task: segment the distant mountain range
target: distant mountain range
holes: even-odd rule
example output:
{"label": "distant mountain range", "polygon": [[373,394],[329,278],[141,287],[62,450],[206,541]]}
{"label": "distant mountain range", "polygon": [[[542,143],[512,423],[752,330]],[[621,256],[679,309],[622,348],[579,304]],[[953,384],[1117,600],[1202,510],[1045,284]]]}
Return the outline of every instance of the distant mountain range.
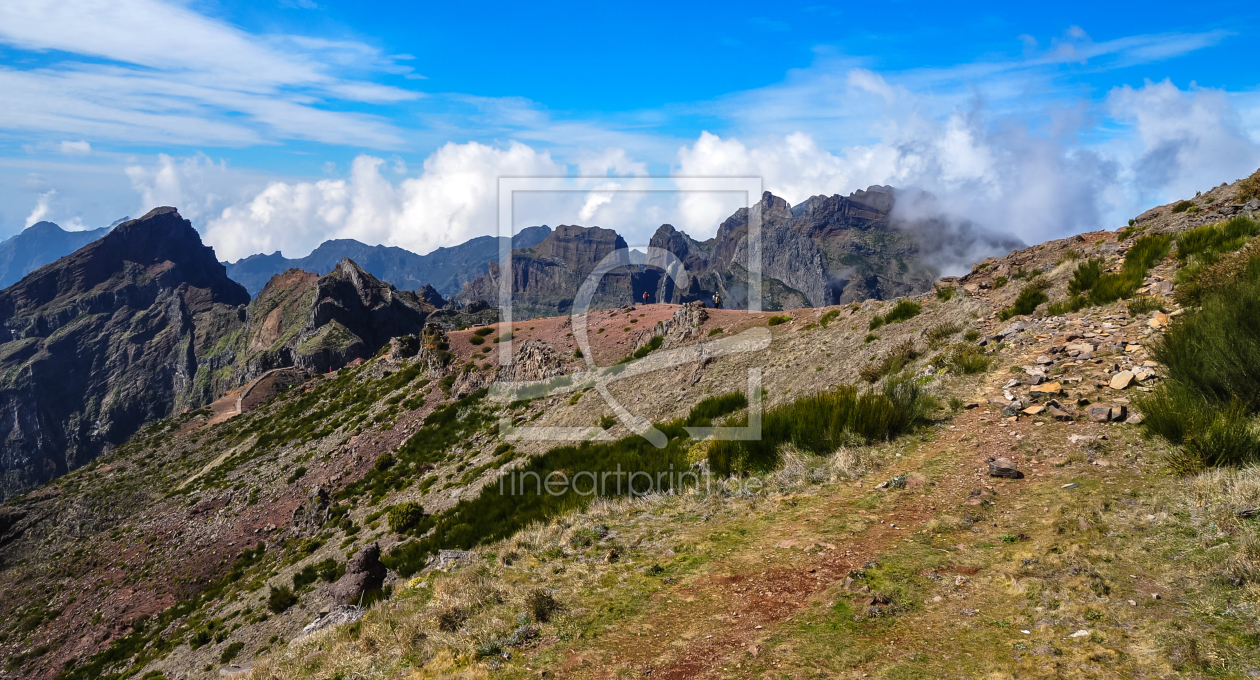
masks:
{"label": "distant mountain range", "polygon": [[[487,263],[498,260],[500,237],[481,236],[455,246],[440,248],[426,255],[419,255],[401,248],[380,245],[370,246],[356,240],[342,239],[325,241],[308,256],[295,259],[286,258],[278,251],[269,255],[256,254],[226,265],[229,277],[245,286],[251,295],[257,295],[273,276],[289,269],[298,269],[319,274],[329,273],[342,259],[349,258],[375,277],[402,290],[418,290],[428,284],[446,298],[457,294],[467,283],[486,272]],[[552,231],[546,225],[524,228],[512,238],[513,248],[529,248],[538,244]]]}
{"label": "distant mountain range", "polygon": [[[670,265],[665,257],[649,256],[643,267],[633,256],[602,279],[592,307],[608,308],[640,301],[646,292],[649,301],[672,303],[710,300],[717,293],[732,306],[742,307],[748,302],[749,218],[756,216],[761,225],[761,305],[767,310],[813,307],[903,296],[929,290],[939,274],[933,261],[958,260],[974,253],[1004,254],[1024,245],[1019,240],[941,215],[907,221],[894,217],[893,208],[901,193],[889,186],[873,186],[845,196],[814,196],[794,207],[767,191],[751,208],[740,208],[720,225],[715,236],[701,243],[668,224],[660,225],[649,246],[671,253],[683,266],[686,274],[673,281],[664,274]],[[603,258],[626,244],[614,230],[567,225],[558,227],[535,247],[519,248],[513,254],[514,317],[519,319],[568,313],[579,288]],[[500,285],[498,261],[490,261],[485,274],[470,282],[455,299],[460,301],[497,300]]]}
{"label": "distant mountain range", "polygon": [[123,218],[107,227],[82,231],[66,231],[56,224],[48,221],[38,222],[16,235],[0,242],[0,289],[9,287],[34,270],[69,254],[102,237],[119,224],[130,218]]}
{"label": "distant mountain range", "polygon": [[[672,253],[685,267],[687,275],[673,282],[665,275],[666,261],[646,261],[643,252],[630,252],[630,266],[613,271],[601,284],[595,305],[600,308],[640,301],[645,291],[652,301],[676,303],[710,299],[718,293],[732,305],[743,306],[747,295],[750,216],[757,215],[762,226],[762,307],[769,310],[819,306],[901,296],[929,289],[942,263],[962,264],[1023,246],[1020,241],[921,207],[928,195],[879,185],[845,195],[814,196],[794,206],[768,192],[750,208],[741,208],[721,223],[714,237],[701,242],[668,224],[660,225],[649,245]],[[228,277],[256,297],[276,275],[293,269],[324,276],[347,258],[375,278],[398,289],[418,291],[425,304],[441,308],[448,300],[497,302],[500,237],[483,236],[421,256],[399,247],[368,245],[353,239],[327,240],[304,258],[285,258],[281,252],[252,255],[225,265]],[[515,265],[512,286],[518,318],[567,313],[580,285],[603,257],[626,244],[619,234],[607,228],[565,225],[554,230],[544,225],[526,228],[512,238]],[[49,222],[41,222],[0,244],[0,288],[11,286],[32,270],[66,255],[108,233],[112,227],[71,233]],[[914,212],[934,215],[910,220],[894,217],[894,205],[907,200]]]}

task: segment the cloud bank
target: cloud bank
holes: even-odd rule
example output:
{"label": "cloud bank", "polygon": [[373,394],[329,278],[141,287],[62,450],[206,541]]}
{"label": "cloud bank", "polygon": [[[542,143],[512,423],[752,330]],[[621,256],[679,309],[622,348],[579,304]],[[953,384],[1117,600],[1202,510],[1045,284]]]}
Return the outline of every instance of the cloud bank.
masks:
{"label": "cloud bank", "polygon": [[[925,209],[953,216],[953,224],[975,223],[967,231],[976,247],[942,248],[940,267],[954,270],[1003,246],[973,229],[1007,234],[1030,244],[1099,228],[1116,229],[1155,198],[1182,196],[1247,175],[1260,164],[1260,150],[1224,92],[1201,88],[1178,89],[1168,81],[1116,89],[1107,97],[1107,109],[1132,132],[1123,142],[1089,146],[1079,140],[1096,123],[1081,112],[1062,111],[1052,125],[1035,126],[1017,116],[993,113],[980,101],[935,120],[912,112],[887,124],[879,141],[830,151],[805,132],[747,140],[705,132],[677,149],[670,173],[679,177],[760,176],[766,189],[796,204],[815,194],[843,194],[878,183],[932,195],[932,201],[903,202],[896,217],[921,220]],[[175,204],[197,223],[224,259],[280,250],[291,256],[303,256],[326,238],[346,238],[399,246],[422,253],[497,231],[497,178],[606,175],[611,179],[583,193],[518,199],[516,225],[575,223],[616,228],[633,241],[644,241],[660,223],[670,222],[699,238],[707,238],[744,198],[717,194],[677,194],[664,198],[612,191],[631,178],[647,175],[647,163],[618,148],[589,151],[568,160],[516,141],[501,145],[446,143],[426,159],[417,174],[372,155],[359,155],[346,177],[304,182],[274,182],[233,200],[230,194],[231,169],[204,156],[179,159],[163,156],[152,167],[132,166],[127,172],[144,205]],[[895,100],[908,95],[869,71],[853,71],[852,86]]]}

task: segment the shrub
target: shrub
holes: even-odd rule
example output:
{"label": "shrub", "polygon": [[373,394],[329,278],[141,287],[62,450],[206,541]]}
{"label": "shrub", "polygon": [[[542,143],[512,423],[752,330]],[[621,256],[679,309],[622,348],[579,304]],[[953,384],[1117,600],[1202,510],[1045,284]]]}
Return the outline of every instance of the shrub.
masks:
{"label": "shrub", "polygon": [[960,332],[962,328],[959,324],[950,322],[939,324],[928,329],[926,333],[927,338],[931,347],[935,347],[948,338]]}
{"label": "shrub", "polygon": [[691,410],[689,419],[696,422],[703,420],[711,421],[717,418],[737,411],[747,407],[748,403],[746,395],[741,392],[732,392],[727,394],[712,396],[705,399],[696,404]]}
{"label": "shrub", "polygon": [[377,472],[384,472],[394,465],[395,461],[394,457],[388,453],[383,453],[375,459],[373,467]]}
{"label": "shrub", "polygon": [[884,317],[878,315],[873,317],[868,326],[868,330],[874,331],[882,327],[885,323]]}
{"label": "shrub", "polygon": [[413,502],[404,502],[390,507],[388,514],[388,523],[392,533],[404,533],[416,527],[424,518],[425,514],[423,506],[419,503]]}
{"label": "shrub", "polygon": [[1130,314],[1134,316],[1148,314],[1163,308],[1163,303],[1160,297],[1145,295],[1134,298],[1128,303],[1127,308]]}
{"label": "shrub", "polygon": [[893,347],[878,363],[868,364],[859,370],[859,376],[867,382],[874,383],[883,376],[897,373],[919,356],[912,340],[906,340]]}
{"label": "shrub", "polygon": [[999,317],[1003,322],[1015,316],[1032,314],[1038,306],[1048,301],[1048,296],[1035,286],[1028,285],[1023,288],[1012,306],[1004,309],[999,313]]}
{"label": "shrub", "polygon": [[617,423],[617,419],[613,416],[609,415],[600,416],[599,423],[599,427],[604,430],[607,430],[611,428]]}
{"label": "shrub", "polygon": [[1007,284],[1008,280],[1006,276],[999,276],[994,279],[993,285],[993,289],[996,290],[1003,288]]}
{"label": "shrub", "polygon": [[484,336],[473,334],[469,340],[472,345],[481,345],[485,343],[485,339]]}
{"label": "shrub", "polygon": [[848,443],[882,441],[898,435],[923,422],[935,404],[911,376],[903,379],[889,379],[882,391],[859,392],[857,387],[845,385],[828,392],[818,393],[769,410],[762,415],[762,439],[751,441],[722,440],[714,443],[709,454],[710,468],[719,474],[730,474],[737,471],[750,472],[773,469],[779,462],[778,453],[782,445],[790,443],[802,451],[825,455]]}
{"label": "shrub", "polygon": [[289,587],[285,586],[276,587],[272,586],[269,591],[268,604],[269,609],[274,613],[279,613],[283,612],[298,602],[298,598]]}
{"label": "shrub", "polygon": [[1177,277],[1178,285],[1174,294],[1175,299],[1184,306],[1197,306],[1203,297],[1220,292],[1241,280],[1260,279],[1260,249],[1251,249],[1223,256],[1217,263],[1200,267],[1186,267],[1179,271]]}
{"label": "shrub", "polygon": [[833,309],[823,314],[818,323],[824,328],[828,327],[830,323],[838,317],[841,311],[837,309]]}
{"label": "shrub", "polygon": [[773,315],[768,320],[768,326],[774,326],[782,324],[791,321],[793,317],[786,315]]}
{"label": "shrub", "polygon": [[921,306],[917,303],[911,300],[901,299],[889,313],[884,316],[884,324],[890,324],[905,321],[918,315],[921,311]]}
{"label": "shrub", "polygon": [[1260,170],[1258,170],[1247,178],[1239,182],[1237,189],[1236,200],[1243,203],[1250,201],[1251,199],[1260,198]]}
{"label": "shrub", "polygon": [[1191,207],[1196,207],[1192,200],[1184,200],[1175,204],[1171,210],[1173,214],[1184,212],[1188,211]]}
{"label": "shrub", "polygon": [[1177,248],[1176,257],[1184,264],[1192,257],[1206,264],[1215,263],[1223,253],[1237,251],[1249,240],[1260,232],[1260,223],[1246,216],[1237,216],[1226,222],[1200,227],[1182,232],[1176,239]]}
{"label": "shrub", "polygon": [[957,292],[957,288],[952,286],[937,287],[934,294],[938,300],[947,301],[953,298]]}
{"label": "shrub", "polygon": [[1139,397],[1136,404],[1144,416],[1143,427],[1182,447],[1182,454],[1169,461],[1179,471],[1188,472],[1199,466],[1237,465],[1260,459],[1260,438],[1251,419],[1260,409],[1260,271],[1253,272],[1203,298],[1201,309],[1184,315],[1152,348],[1152,358],[1166,366],[1167,378],[1149,397]]}
{"label": "shrub", "polygon": [[656,335],[650,340],[648,344],[634,351],[632,355],[634,359],[639,359],[660,348],[664,340],[664,335]]}
{"label": "shrub", "polygon": [[493,340],[494,343],[498,343],[503,342],[509,340],[513,338],[513,333],[510,331],[504,333]]}
{"label": "shrub", "polygon": [[[468,549],[479,544],[504,538],[527,526],[562,513],[579,512],[597,496],[625,496],[654,490],[666,493],[689,480],[676,472],[690,468],[688,453],[693,443],[684,427],[706,425],[707,421],[697,413],[682,419],[655,425],[667,439],[664,449],[638,435],[630,435],[611,442],[592,442],[556,447],[539,456],[532,457],[513,470],[500,478],[500,482],[487,484],[475,496],[462,499],[451,510],[428,517],[413,533],[431,532],[423,538],[408,541],[393,548],[382,559],[388,568],[405,577],[423,568],[429,556],[442,549]],[[604,484],[596,490],[578,476],[573,478],[575,493],[553,495],[530,481],[535,475],[542,481],[555,471],[571,475],[574,470],[588,471]],[[439,407],[445,416],[462,427],[471,425],[472,429],[452,430],[440,452],[484,427],[487,420],[469,415],[457,419],[458,414],[470,408],[466,401]],[[646,473],[653,486],[645,487],[643,480],[609,481],[601,474],[615,470],[634,470]],[[426,425],[404,447],[409,447],[430,428]],[[666,478],[672,469],[676,476]],[[512,491],[504,492],[510,483]]]}
{"label": "shrub", "polygon": [[472,335],[479,337],[483,337],[488,335],[494,332],[495,328],[492,326],[487,326],[476,329]]}
{"label": "shrub", "polygon": [[864,344],[868,344],[873,341],[877,341],[881,338],[877,335],[872,333],[865,336],[864,340]]}
{"label": "shrub", "polygon": [[992,360],[982,349],[973,344],[959,343],[952,346],[942,353],[932,364],[938,368],[946,370],[956,375],[967,375],[979,373],[986,371],[990,365]]}
{"label": "shrub", "polygon": [[979,331],[975,329],[968,329],[964,334],[964,339],[968,342],[975,342],[979,339],[980,335]]}
{"label": "shrub", "polygon": [[1141,236],[1128,251],[1120,273],[1106,273],[1102,272],[1103,262],[1098,259],[1092,259],[1079,265],[1069,284],[1070,297],[1066,300],[1052,305],[1048,310],[1050,314],[1057,315],[1072,311],[1077,311],[1089,305],[1103,305],[1132,297],[1143,282],[1149,269],[1165,257],[1172,244],[1172,237],[1167,234]]}
{"label": "shrub", "polygon": [[1196,302],[1201,289],[1205,284],[1210,286],[1212,281],[1228,271],[1214,271],[1209,274],[1204,271],[1211,269],[1230,253],[1239,250],[1260,231],[1260,223],[1245,216],[1238,216],[1226,222],[1197,228],[1182,233],[1177,239],[1177,258],[1183,264],[1176,277],[1179,288],[1186,289],[1184,294]]}
{"label": "shrub", "polygon": [[1070,296],[1078,296],[1092,288],[1103,275],[1104,260],[1100,258],[1092,258],[1078,265],[1068,285],[1068,291]]}
{"label": "shrub", "polygon": [[244,647],[244,642],[236,641],[228,645],[223,651],[218,662],[221,664],[228,664],[236,658],[239,653]]}
{"label": "shrub", "polygon": [[539,623],[547,623],[559,607],[553,596],[544,589],[539,588],[530,591],[525,598],[525,606],[533,620]]}
{"label": "shrub", "polygon": [[292,485],[306,474],[307,470],[304,466],[299,466],[290,474],[286,480],[286,484]]}

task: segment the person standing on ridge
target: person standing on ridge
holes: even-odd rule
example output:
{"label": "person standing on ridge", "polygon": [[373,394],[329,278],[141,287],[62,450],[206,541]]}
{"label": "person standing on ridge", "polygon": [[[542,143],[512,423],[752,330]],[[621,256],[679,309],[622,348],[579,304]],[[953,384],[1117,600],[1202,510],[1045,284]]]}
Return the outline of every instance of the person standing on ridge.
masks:
{"label": "person standing on ridge", "polygon": [[643,300],[643,304],[649,304],[649,292],[645,291],[642,296]]}
{"label": "person standing on ridge", "polygon": [[715,310],[720,308],[721,299],[720,294],[715,292],[712,299]]}

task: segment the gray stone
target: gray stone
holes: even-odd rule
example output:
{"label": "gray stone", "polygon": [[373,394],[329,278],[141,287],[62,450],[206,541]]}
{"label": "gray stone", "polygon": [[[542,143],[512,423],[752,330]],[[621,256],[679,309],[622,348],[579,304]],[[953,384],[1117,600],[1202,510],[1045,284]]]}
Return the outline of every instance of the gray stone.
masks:
{"label": "gray stone", "polygon": [[1018,321],[1009,325],[997,333],[997,337],[1003,339],[1009,336],[1022,332],[1027,329],[1023,321]]}
{"label": "gray stone", "polygon": [[1023,473],[1019,471],[1015,463],[1006,458],[989,459],[989,476],[994,477],[1000,477],[1014,479],[1019,479],[1023,477]]}
{"label": "gray stone", "polygon": [[334,607],[325,607],[310,624],[304,627],[298,637],[299,638],[329,627],[355,622],[362,618],[365,612],[363,608],[353,605],[338,605]]}

